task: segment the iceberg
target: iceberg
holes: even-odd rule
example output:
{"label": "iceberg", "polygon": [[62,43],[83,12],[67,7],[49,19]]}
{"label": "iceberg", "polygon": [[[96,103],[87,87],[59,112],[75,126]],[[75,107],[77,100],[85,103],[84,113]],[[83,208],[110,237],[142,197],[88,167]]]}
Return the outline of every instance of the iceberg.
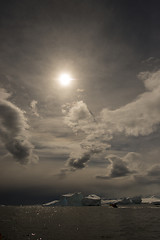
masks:
{"label": "iceberg", "polygon": [[160,205],[160,198],[154,195],[153,196],[144,198],[142,199],[142,203],[154,204],[155,205]]}
{"label": "iceberg", "polygon": [[142,202],[142,198],[140,196],[136,196],[132,198],[131,197],[131,202],[134,204],[141,204]]}
{"label": "iceberg", "polygon": [[131,198],[129,197],[125,198],[127,197],[124,198],[119,201],[118,200],[118,204],[141,204],[142,200],[140,196],[136,196]]}
{"label": "iceberg", "polygon": [[79,193],[73,193],[65,194],[60,197],[60,201],[59,202],[61,206],[82,206],[82,202],[83,196],[81,193],[82,192],[77,192]]}
{"label": "iceberg", "polygon": [[47,203],[42,204],[42,206],[47,206],[45,207],[49,206],[47,207],[52,206],[59,206],[60,204],[59,200],[55,200]]}
{"label": "iceberg", "polygon": [[118,204],[131,204],[132,203],[130,198],[128,196],[126,199],[126,197],[118,201]]}
{"label": "iceberg", "polygon": [[83,197],[82,193],[81,192],[77,192],[75,193],[71,193],[65,194],[60,197],[60,200],[54,200],[54,201],[43,204],[43,206],[49,207],[50,206],[101,206],[101,198],[98,196],[94,194],[88,195],[87,197]]}
{"label": "iceberg", "polygon": [[107,206],[112,204],[116,204],[119,203],[120,200],[116,199],[102,199],[101,202],[102,207],[103,206]]}
{"label": "iceberg", "polygon": [[98,196],[94,194],[90,194],[92,195],[88,195],[88,196],[83,198],[82,201],[82,205],[85,206],[101,206],[101,198]]}

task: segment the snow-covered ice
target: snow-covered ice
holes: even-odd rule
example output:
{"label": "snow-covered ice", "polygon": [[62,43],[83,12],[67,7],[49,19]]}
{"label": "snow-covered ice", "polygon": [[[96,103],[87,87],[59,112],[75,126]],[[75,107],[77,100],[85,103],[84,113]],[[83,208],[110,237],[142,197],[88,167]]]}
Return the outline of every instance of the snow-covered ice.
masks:
{"label": "snow-covered ice", "polygon": [[88,196],[83,198],[82,202],[83,206],[101,206],[101,198],[98,196],[94,194],[90,194],[92,195],[88,195]]}

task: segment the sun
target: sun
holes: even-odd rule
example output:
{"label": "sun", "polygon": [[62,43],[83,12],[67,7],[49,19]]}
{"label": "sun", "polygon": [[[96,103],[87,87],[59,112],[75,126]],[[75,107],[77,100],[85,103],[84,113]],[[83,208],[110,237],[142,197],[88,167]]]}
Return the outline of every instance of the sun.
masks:
{"label": "sun", "polygon": [[65,87],[70,85],[73,79],[72,78],[68,73],[64,73],[60,75],[59,79],[59,83],[63,86]]}

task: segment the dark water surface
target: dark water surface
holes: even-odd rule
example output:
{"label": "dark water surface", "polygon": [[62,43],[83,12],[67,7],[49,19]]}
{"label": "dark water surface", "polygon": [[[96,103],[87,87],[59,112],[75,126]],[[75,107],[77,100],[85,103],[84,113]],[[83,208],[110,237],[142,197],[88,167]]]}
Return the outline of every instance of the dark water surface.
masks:
{"label": "dark water surface", "polygon": [[110,239],[119,240],[126,240],[139,239],[143,240],[160,239],[160,208],[142,208],[144,207],[120,208],[116,209],[105,207],[55,207],[27,206],[28,207],[0,207],[0,232],[2,235],[2,240],[31,240],[29,239],[38,240],[61,240],[65,239],[70,240]]}

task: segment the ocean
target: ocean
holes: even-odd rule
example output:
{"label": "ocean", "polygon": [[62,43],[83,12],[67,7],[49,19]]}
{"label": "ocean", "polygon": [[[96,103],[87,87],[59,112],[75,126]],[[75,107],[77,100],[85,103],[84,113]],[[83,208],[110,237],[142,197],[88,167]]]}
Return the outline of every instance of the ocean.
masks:
{"label": "ocean", "polygon": [[143,240],[160,239],[160,207],[153,207],[145,205],[137,205],[129,207],[125,206],[115,209],[104,206],[98,207],[53,207],[31,206],[0,206],[0,232],[2,240],[66,240],[95,240],[103,239],[124,240],[130,240],[134,239],[139,240]]}

